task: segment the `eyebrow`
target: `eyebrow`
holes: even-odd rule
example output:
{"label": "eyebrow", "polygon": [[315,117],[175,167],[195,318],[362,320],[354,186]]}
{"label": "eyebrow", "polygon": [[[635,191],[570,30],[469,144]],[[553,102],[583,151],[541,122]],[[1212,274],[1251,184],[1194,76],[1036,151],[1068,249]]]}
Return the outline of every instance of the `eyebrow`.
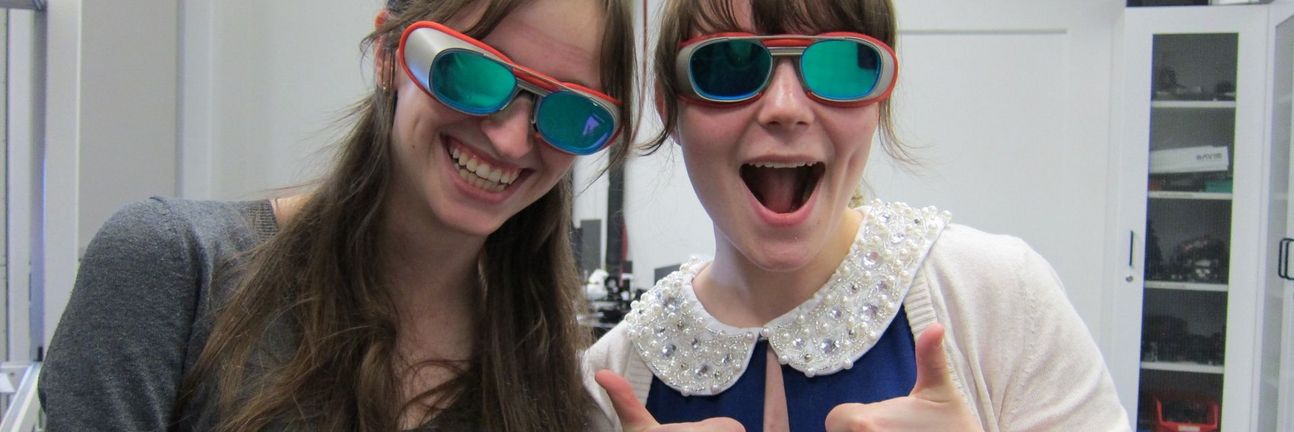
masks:
{"label": "eyebrow", "polygon": [[[514,64],[524,66],[528,69],[535,72],[541,73],[562,83],[575,84],[591,89],[602,91],[602,89],[582,80],[574,79],[569,80],[559,77],[553,76],[527,65],[523,65],[512,60],[514,56],[502,48],[493,45],[489,45],[493,48],[506,56]],[[599,72],[601,69],[600,64],[599,66]]]}

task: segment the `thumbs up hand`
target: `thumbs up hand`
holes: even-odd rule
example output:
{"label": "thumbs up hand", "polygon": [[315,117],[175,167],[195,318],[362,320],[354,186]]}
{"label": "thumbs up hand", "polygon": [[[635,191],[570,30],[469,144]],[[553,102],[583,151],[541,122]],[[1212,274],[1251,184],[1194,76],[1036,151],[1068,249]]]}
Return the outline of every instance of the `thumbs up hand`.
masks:
{"label": "thumbs up hand", "polygon": [[607,393],[619,418],[624,432],[746,432],[741,424],[730,418],[711,418],[700,422],[660,425],[634,394],[632,387],[624,378],[608,370],[600,370],[595,375],[595,380]]}
{"label": "thumbs up hand", "polygon": [[965,403],[952,379],[947,357],[941,346],[945,328],[939,324],[931,324],[919,337],[915,347],[917,374],[916,383],[910,395],[869,404],[850,403],[836,406],[828,415],[825,422],[826,430],[830,432],[891,431],[982,431],[977,419]]}

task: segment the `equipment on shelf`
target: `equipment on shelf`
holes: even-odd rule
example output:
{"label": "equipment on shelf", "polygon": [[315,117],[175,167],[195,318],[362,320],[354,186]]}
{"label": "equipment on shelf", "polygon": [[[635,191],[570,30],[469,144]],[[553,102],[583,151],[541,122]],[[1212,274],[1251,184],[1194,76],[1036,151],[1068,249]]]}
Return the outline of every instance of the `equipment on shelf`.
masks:
{"label": "equipment on shelf", "polygon": [[600,269],[591,274],[585,287],[585,292],[589,305],[590,316],[586,324],[593,328],[595,336],[600,336],[620,322],[626,314],[630,311],[632,302],[638,298],[644,291],[634,286],[632,273],[627,273],[616,275],[610,274]]}
{"label": "equipment on shelf", "polygon": [[1165,259],[1159,245],[1159,239],[1151,222],[1147,220],[1147,250],[1145,258],[1146,275],[1148,280],[1159,281],[1188,282],[1222,284],[1227,282],[1228,263],[1227,259],[1228,251],[1226,244],[1222,240],[1206,235],[1186,240],[1176,245],[1172,256]]}
{"label": "equipment on shelf", "polygon": [[1221,365],[1224,357],[1224,339],[1221,333],[1215,333],[1210,336],[1206,336],[1190,333],[1186,319],[1167,315],[1148,315],[1145,319],[1142,329],[1142,360],[1148,362],[1186,362],[1204,365]]}
{"label": "equipment on shelf", "polygon": [[1181,242],[1176,248],[1172,263],[1173,272],[1170,276],[1172,280],[1205,283],[1226,283],[1228,265],[1227,261],[1228,251],[1227,245],[1221,240],[1209,235],[1205,235]]}
{"label": "equipment on shelf", "polygon": [[1231,193],[1233,188],[1233,180],[1230,171],[1221,171],[1219,172],[1200,172],[1165,174],[1154,174],[1149,177],[1147,187],[1149,191],[1199,192],[1220,193]]}
{"label": "equipment on shelf", "polygon": [[1151,175],[1208,172],[1226,172],[1230,167],[1229,149],[1225,146],[1201,146],[1165,149],[1150,150],[1150,171]]}
{"label": "equipment on shelf", "polygon": [[1157,393],[1152,396],[1155,406],[1154,432],[1179,432],[1184,431],[1215,432],[1219,430],[1220,406],[1216,399],[1192,393],[1166,391]]}
{"label": "equipment on shelf", "polygon": [[1168,271],[1162,251],[1159,244],[1160,242],[1152,221],[1147,219],[1147,247],[1145,255],[1145,260],[1146,278],[1149,280],[1166,280]]}

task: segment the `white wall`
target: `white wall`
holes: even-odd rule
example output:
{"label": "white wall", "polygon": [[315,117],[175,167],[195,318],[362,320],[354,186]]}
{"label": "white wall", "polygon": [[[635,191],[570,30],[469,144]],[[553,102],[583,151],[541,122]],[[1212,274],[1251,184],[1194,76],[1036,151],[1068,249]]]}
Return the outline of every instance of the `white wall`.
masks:
{"label": "white wall", "polygon": [[380,0],[228,0],[222,1],[182,0],[182,50],[183,89],[181,179],[183,195],[191,198],[254,199],[276,192],[272,189],[297,185],[313,180],[330,161],[332,140],[346,130],[334,128],[351,104],[360,99],[371,86],[371,62],[361,58],[359,42],[372,28],[374,17],[384,2]]}
{"label": "white wall", "polygon": [[[41,231],[33,246],[35,259],[33,270],[33,292],[44,295],[33,295],[33,315],[45,305],[40,322],[33,321],[33,334],[48,340],[70,292],[75,273],[79,230],[77,208],[78,148],[80,144],[80,95],[81,3],[76,0],[50,2],[46,13],[48,54],[46,83],[64,83],[46,86],[46,126],[45,141],[39,150],[36,160],[45,159],[44,165],[38,168],[37,178],[44,178],[44,183],[35,185],[37,193],[45,196],[43,214],[37,215],[35,225]],[[42,229],[47,224],[58,229]]]}
{"label": "white wall", "polygon": [[7,93],[8,115],[6,132],[7,150],[6,188],[7,230],[8,291],[7,296],[8,360],[25,361],[36,357],[31,329],[43,327],[43,314],[31,311],[31,295],[32,261],[37,252],[33,248],[42,232],[35,228],[37,200],[33,185],[37,184],[37,177],[33,169],[36,160],[37,144],[44,135],[43,126],[37,123],[44,111],[43,94],[44,71],[41,67],[43,52],[38,43],[38,14],[29,10],[20,11],[14,10],[9,12],[7,62]]}
{"label": "white wall", "polygon": [[44,185],[33,185],[45,198],[44,214],[37,217],[37,226],[44,227],[34,247],[43,256],[44,269],[37,269],[38,286],[44,285],[44,337],[48,340],[67,300],[75,274],[77,258],[104,220],[123,203],[155,195],[175,195],[176,87],[177,89],[175,3],[167,0],[142,0],[115,2],[56,0],[50,2],[44,16],[47,63],[44,143],[36,148],[43,153],[44,166],[36,167]]}
{"label": "white wall", "polygon": [[926,159],[921,173],[913,175],[895,169],[883,158],[871,164],[868,179],[880,197],[952,210],[955,221],[987,231],[1021,237],[1050,261],[1066,285],[1067,294],[1098,340],[1102,338],[1103,284],[1107,214],[1111,120],[1109,116],[1113,34],[1124,7],[1121,1],[1000,1],[981,3],[925,1],[900,3],[902,36],[901,51],[906,69],[897,97],[900,136],[911,141]]}
{"label": "white wall", "polygon": [[[8,298],[9,287],[8,234],[7,230],[0,238],[0,282],[0,295]],[[8,158],[8,151],[9,145],[7,133],[0,137],[0,142],[5,148],[0,154],[0,178],[7,178]],[[4,34],[7,43],[9,28],[9,10],[0,11],[0,34]],[[0,109],[0,131],[8,131],[7,120],[9,116],[9,104],[5,103]],[[9,343],[7,331],[0,338],[0,355],[7,359]],[[0,322],[9,323],[8,308],[2,308],[0,312]],[[0,88],[0,99],[8,101],[9,97],[7,86]],[[0,58],[8,58],[8,46],[6,42],[0,48]],[[8,67],[0,71],[0,82],[8,82]],[[8,226],[8,211],[4,215],[0,215],[0,226]],[[8,203],[7,188],[0,192],[0,202]]]}

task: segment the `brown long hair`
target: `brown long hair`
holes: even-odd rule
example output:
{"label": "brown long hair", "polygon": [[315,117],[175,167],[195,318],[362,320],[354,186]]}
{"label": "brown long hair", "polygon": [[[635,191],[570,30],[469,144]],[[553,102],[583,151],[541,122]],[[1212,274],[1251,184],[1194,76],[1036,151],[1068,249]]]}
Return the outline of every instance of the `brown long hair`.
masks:
{"label": "brown long hair", "polygon": [[[660,34],[654,54],[656,92],[655,96],[663,125],[663,129],[644,146],[649,153],[657,150],[677,127],[678,89],[687,83],[678,83],[673,67],[680,51],[679,44],[697,33],[715,33],[729,31],[753,31],[764,34],[816,34],[834,31],[845,31],[861,33],[874,37],[897,49],[897,29],[895,11],[891,0],[803,0],[799,1],[769,0],[749,0],[754,29],[741,29],[730,0],[668,0],[662,16]],[[884,150],[897,161],[915,165],[917,160],[908,148],[902,145],[895,132],[891,98],[880,103],[880,131]]]}
{"label": "brown long hair", "polygon": [[[202,394],[214,398],[216,411],[219,431],[257,431],[276,425],[323,431],[390,431],[398,429],[400,418],[431,399],[451,402],[452,417],[470,419],[479,429],[495,431],[582,430],[589,398],[583,387],[577,356],[589,338],[577,325],[576,316],[583,306],[570,243],[571,182],[566,181],[511,218],[487,238],[477,262],[481,290],[477,303],[477,338],[471,359],[458,365],[431,359],[421,365],[444,366],[457,373],[455,378],[407,402],[399,384],[400,368],[394,365],[397,321],[396,310],[378,270],[378,232],[392,167],[390,148],[396,94],[377,88],[351,112],[356,124],[342,142],[335,166],[319,183],[310,198],[278,234],[252,252],[246,266],[227,268],[220,277],[241,277],[238,287],[219,306],[210,338],[182,384],[177,411],[183,411]],[[631,13],[627,0],[603,0],[606,18],[601,53],[602,90],[623,102],[620,115],[625,124],[621,137],[633,137],[632,93],[634,60]],[[471,0],[390,0],[387,7],[388,18],[363,41],[362,48],[392,65],[401,29],[418,20],[446,21],[480,2]],[[478,38],[490,32],[521,0],[491,0],[481,20],[464,32]],[[609,150],[610,164],[620,164],[628,153],[623,139]],[[394,75],[380,78],[394,83]]]}

